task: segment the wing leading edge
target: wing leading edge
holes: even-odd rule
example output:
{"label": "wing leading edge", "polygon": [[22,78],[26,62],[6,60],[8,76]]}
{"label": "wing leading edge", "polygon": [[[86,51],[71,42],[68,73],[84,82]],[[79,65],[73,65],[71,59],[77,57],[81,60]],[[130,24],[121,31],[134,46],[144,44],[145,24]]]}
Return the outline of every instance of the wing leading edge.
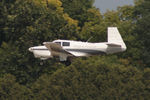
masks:
{"label": "wing leading edge", "polygon": [[60,61],[66,61],[67,59],[67,57],[73,56],[75,55],[73,55],[61,47],[61,45],[56,43],[50,42],[44,42],[43,44],[46,46],[51,53],[52,57],[55,57],[53,56],[61,58],[60,59]]}

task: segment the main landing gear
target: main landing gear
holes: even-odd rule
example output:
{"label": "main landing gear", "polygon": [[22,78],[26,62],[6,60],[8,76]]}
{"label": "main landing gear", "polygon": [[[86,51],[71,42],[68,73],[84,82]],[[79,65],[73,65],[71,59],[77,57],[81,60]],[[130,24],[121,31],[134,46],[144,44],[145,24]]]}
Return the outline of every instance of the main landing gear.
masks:
{"label": "main landing gear", "polygon": [[65,61],[63,61],[61,62],[67,66],[71,65],[71,61],[69,60]]}

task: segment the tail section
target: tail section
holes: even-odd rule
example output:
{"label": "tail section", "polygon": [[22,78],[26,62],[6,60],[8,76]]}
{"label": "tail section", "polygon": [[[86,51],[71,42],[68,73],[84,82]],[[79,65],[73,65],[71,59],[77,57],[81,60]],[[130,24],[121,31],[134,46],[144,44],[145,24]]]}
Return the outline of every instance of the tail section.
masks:
{"label": "tail section", "polygon": [[112,49],[112,53],[115,52],[121,52],[126,50],[126,46],[117,28],[118,27],[108,27],[108,42],[107,43],[108,47],[108,51],[111,51]]}

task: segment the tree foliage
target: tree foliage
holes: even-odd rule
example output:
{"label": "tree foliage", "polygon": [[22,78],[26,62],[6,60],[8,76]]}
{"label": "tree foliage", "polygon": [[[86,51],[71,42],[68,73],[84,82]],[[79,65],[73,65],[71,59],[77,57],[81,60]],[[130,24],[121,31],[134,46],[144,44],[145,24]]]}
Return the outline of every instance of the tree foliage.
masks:
{"label": "tree foliage", "polygon": [[63,9],[64,7],[64,12],[68,14],[70,15],[68,16],[72,16],[70,17],[79,21],[79,26],[82,27],[87,20],[88,18],[87,17],[88,9],[94,8],[93,7],[94,0],[61,0],[62,4]]}
{"label": "tree foliage", "polygon": [[[77,36],[78,30],[78,23],[67,15],[67,14],[63,13],[63,9],[61,7],[61,2],[50,1],[49,0],[47,5],[41,1],[41,2],[38,0],[34,1],[30,1],[32,0],[26,1],[17,0],[14,2],[14,6],[18,6],[15,9],[15,7],[10,11],[14,11],[14,14],[15,18],[10,21],[6,22],[9,25],[5,26],[4,24],[4,27],[8,27],[9,31],[7,30],[2,33],[9,37],[3,39],[6,41],[2,43],[1,48],[1,55],[3,55],[0,62],[1,69],[12,74],[16,76],[19,82],[24,84],[33,80],[34,80],[39,77],[39,75],[50,68],[50,70],[52,66],[48,68],[46,66],[50,65],[54,63],[53,61],[46,62],[45,65],[44,69],[41,67],[38,60],[33,59],[33,56],[27,51],[29,47],[36,45],[38,45],[45,41],[50,41],[54,39],[62,38],[67,39],[72,38],[70,39],[75,39],[79,36]],[[14,73],[14,70],[18,70],[16,71]],[[3,0],[2,5],[4,1]],[[55,66],[54,69],[56,69]],[[12,4],[11,2],[10,5]],[[8,35],[6,34],[9,33]]]}
{"label": "tree foliage", "polygon": [[2,100],[28,100],[32,98],[32,91],[26,87],[21,85],[18,83],[16,81],[15,77],[9,74],[5,74],[1,79],[0,77],[0,95],[1,93],[0,98]]}
{"label": "tree foliage", "polygon": [[149,25],[150,21],[150,1],[148,0],[142,0],[142,3],[141,4],[137,4],[136,8],[135,6],[135,10],[134,14],[137,18],[137,22],[136,29],[133,31],[137,34],[137,38],[139,41],[140,47],[139,47],[142,53],[141,54],[140,58],[147,68],[148,66],[149,68],[150,62],[150,61],[146,59],[149,59],[150,58],[150,54],[149,50],[150,50],[149,46],[150,42],[149,40],[150,36],[150,28],[149,30],[150,24]]}
{"label": "tree foliage", "polygon": [[[148,72],[144,72],[144,74],[136,68],[132,68],[134,67],[132,66],[127,67],[121,64],[117,64],[116,65],[116,61],[119,63],[119,61],[117,61],[118,57],[112,56],[111,55],[111,59],[115,59],[110,61],[110,57],[106,57],[101,57],[101,59],[102,60],[98,60],[100,57],[96,57],[90,58],[83,62],[83,60],[78,60],[71,66],[67,68],[63,68],[56,71],[53,75],[49,76],[50,75],[44,75],[42,76],[34,83],[32,88],[35,95],[35,98],[39,99],[39,100],[43,98],[46,99],[55,99],[60,100],[65,99],[69,100],[71,99],[76,100],[80,99],[81,100],[92,100],[115,99],[113,100],[119,99],[123,100],[130,99],[148,99],[149,97],[147,87],[143,81],[146,76],[145,74],[147,73],[148,75]],[[108,64],[104,61],[109,60]]]}
{"label": "tree foliage", "polygon": [[[135,6],[126,6],[120,7],[115,11],[108,11],[102,15],[99,10],[93,6],[94,0],[1,0],[0,3],[0,100],[46,100],[92,100],[105,100],[113,99],[126,100],[143,99],[148,100],[150,91],[150,71],[149,66],[150,62],[149,60],[150,56],[149,47],[150,29],[149,31],[150,19],[150,4],[149,0],[135,0]],[[118,28],[127,46],[127,50],[126,52],[113,55],[98,56],[86,58],[74,59],[71,66],[67,67],[58,62],[54,59],[43,61],[34,58],[32,53],[28,52],[28,48],[32,46],[41,45],[45,41],[50,41],[58,39],[80,40],[94,42],[107,41],[107,27],[114,26]]]}

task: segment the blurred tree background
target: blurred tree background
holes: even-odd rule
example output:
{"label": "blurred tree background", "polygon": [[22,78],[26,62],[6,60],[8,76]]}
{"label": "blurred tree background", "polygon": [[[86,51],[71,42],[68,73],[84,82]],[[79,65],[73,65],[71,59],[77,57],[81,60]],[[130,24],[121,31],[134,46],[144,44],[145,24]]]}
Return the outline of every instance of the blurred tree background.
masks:
{"label": "blurred tree background", "polygon": [[[136,99],[143,100],[148,100],[150,97],[150,59],[150,39],[150,0],[135,0],[135,6],[128,6],[118,7],[117,11],[108,11],[102,15],[99,10],[93,6],[94,0],[1,0],[0,3],[0,100],[72,100],[136,100]],[[92,37],[93,37],[89,42],[101,42],[107,40],[107,27],[113,26],[118,28],[127,46],[127,51],[122,53],[117,54],[84,58],[74,59],[72,64],[67,67],[60,63],[52,59],[50,60],[42,61],[33,57],[33,54],[28,51],[28,48],[32,46],[41,45],[45,41],[52,41],[57,39],[81,40],[85,41]]]}

